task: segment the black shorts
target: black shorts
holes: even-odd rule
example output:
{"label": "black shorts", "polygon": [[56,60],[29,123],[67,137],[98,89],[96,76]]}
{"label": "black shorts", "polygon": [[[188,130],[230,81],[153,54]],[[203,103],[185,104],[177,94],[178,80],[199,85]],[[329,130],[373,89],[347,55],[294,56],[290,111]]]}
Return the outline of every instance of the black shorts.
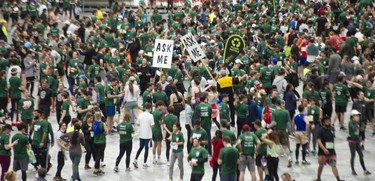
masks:
{"label": "black shorts", "polygon": [[255,163],[257,167],[261,167],[262,165],[261,160],[263,156],[266,156],[264,155],[258,154],[255,159]]}
{"label": "black shorts", "polygon": [[51,111],[50,106],[51,105],[45,105],[47,106],[43,105],[41,105],[39,106],[39,110],[42,114],[43,112],[48,118],[49,116]]}
{"label": "black shorts", "polygon": [[346,111],[346,107],[348,106],[345,106],[335,105],[335,112],[338,113],[345,113]]}
{"label": "black shorts", "polygon": [[153,134],[152,139],[154,141],[162,141],[163,137],[162,134],[155,134],[157,135]]}

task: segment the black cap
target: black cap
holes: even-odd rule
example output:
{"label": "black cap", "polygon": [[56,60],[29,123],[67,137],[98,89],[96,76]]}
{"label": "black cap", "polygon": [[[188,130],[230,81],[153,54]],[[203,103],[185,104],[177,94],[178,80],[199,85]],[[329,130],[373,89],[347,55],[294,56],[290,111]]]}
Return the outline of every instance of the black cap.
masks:
{"label": "black cap", "polygon": [[10,124],[6,124],[2,127],[8,129],[12,131],[13,131],[12,126]]}

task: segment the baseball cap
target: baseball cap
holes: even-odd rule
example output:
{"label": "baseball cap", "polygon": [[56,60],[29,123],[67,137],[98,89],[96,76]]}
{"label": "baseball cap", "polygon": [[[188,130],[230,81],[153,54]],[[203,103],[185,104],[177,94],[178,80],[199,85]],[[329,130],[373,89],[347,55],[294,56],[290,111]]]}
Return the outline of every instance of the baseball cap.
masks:
{"label": "baseball cap", "polygon": [[83,74],[79,76],[79,78],[86,79],[88,78]]}
{"label": "baseball cap", "polygon": [[235,61],[236,65],[237,63],[242,64],[243,64],[241,60],[240,59],[236,59]]}
{"label": "baseball cap", "polygon": [[361,113],[355,109],[354,108],[351,112],[352,117],[354,115],[360,115]]}
{"label": "baseball cap", "polygon": [[168,82],[173,80],[174,79],[170,76],[168,76],[167,79]]}
{"label": "baseball cap", "polygon": [[245,132],[250,131],[250,126],[248,124],[244,124],[242,127],[242,131]]}

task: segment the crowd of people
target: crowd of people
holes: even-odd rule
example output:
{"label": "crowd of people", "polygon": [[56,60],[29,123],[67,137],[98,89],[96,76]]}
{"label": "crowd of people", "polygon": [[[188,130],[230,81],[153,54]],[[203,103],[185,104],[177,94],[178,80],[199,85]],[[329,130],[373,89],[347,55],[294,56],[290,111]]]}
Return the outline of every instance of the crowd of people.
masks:
{"label": "crowd of people", "polygon": [[[81,0],[4,1],[1,11],[0,30],[0,112],[2,126],[0,130],[0,150],[1,180],[15,180],[19,170],[23,181],[27,180],[27,172],[31,166],[38,170],[37,179],[43,181],[52,166],[50,148],[58,149],[55,181],[64,181],[62,169],[72,169],[71,180],[86,180],[79,175],[81,158],[84,154],[84,170],[92,170],[94,176],[99,177],[105,174],[103,170],[107,137],[119,135],[119,154],[114,165],[114,173],[121,170],[120,162],[125,154],[126,171],[137,169],[139,156],[144,151],[142,167],[148,168],[148,148],[152,147],[152,164],[163,164],[162,160],[166,159],[169,166],[169,180],[173,179],[174,164],[177,160],[180,172],[179,179],[184,180],[184,162],[191,166],[191,181],[201,181],[205,173],[205,164],[212,167],[212,181],[219,177],[223,181],[244,180],[247,169],[252,180],[292,180],[291,175],[285,173],[279,178],[278,168],[280,155],[286,155],[288,168],[298,164],[311,165],[305,157],[317,155],[319,165],[315,179],[320,181],[324,165],[328,164],[337,180],[341,180],[336,165],[335,130],[347,131],[352,175],[357,175],[354,165],[355,157],[358,153],[364,176],[371,175],[365,166],[363,152],[365,148],[366,126],[370,126],[375,136],[374,104],[375,100],[374,68],[375,52],[375,6],[372,0],[323,0],[302,1],[298,0],[262,1],[250,0],[237,2],[186,0],[183,5],[173,9],[173,1],[169,1],[167,14],[160,13],[152,0],[148,6],[143,3],[134,10],[118,0],[111,1],[108,12],[99,7],[89,15],[82,14]],[[153,51],[155,38],[174,40],[173,59],[170,70],[152,67]],[[223,58],[226,39],[232,34],[239,34],[246,43],[245,49],[233,61],[233,68]],[[207,57],[197,62],[191,61],[179,38],[188,33],[194,35]],[[139,145],[135,158],[132,157],[134,134],[138,135]],[[73,168],[64,167],[67,155],[72,162]],[[296,143],[293,157],[291,147],[291,138]],[[345,115],[350,113],[350,120],[345,120]],[[95,162],[93,169],[90,165],[91,159]],[[302,92],[296,91],[297,87],[302,87]]]}

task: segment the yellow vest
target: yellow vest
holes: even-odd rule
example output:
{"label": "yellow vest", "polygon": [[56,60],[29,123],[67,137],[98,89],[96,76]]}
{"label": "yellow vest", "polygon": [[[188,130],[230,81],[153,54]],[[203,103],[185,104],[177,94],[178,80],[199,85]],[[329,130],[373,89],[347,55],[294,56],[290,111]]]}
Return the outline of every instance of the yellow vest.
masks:
{"label": "yellow vest", "polygon": [[233,78],[229,76],[224,77],[220,78],[217,82],[220,86],[221,89],[226,88],[232,87],[233,85]]}

